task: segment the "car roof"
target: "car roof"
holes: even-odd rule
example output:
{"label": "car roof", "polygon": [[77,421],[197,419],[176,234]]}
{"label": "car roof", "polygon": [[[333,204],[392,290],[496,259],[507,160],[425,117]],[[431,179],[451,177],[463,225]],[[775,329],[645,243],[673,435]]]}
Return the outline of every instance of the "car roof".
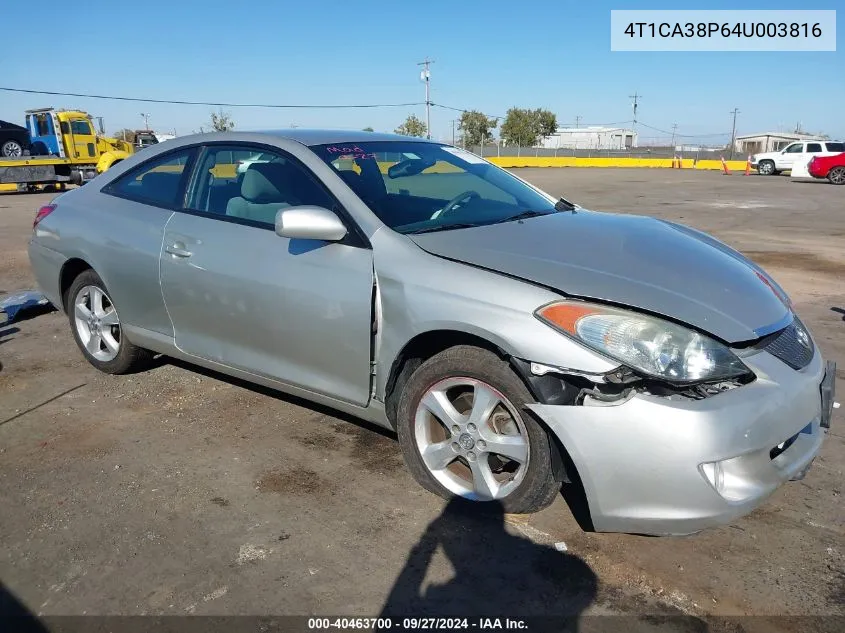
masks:
{"label": "car roof", "polygon": [[290,129],[266,130],[255,131],[260,134],[266,134],[293,140],[308,146],[339,143],[358,143],[378,141],[392,141],[436,143],[423,138],[395,134],[350,130],[318,129],[294,128]]}

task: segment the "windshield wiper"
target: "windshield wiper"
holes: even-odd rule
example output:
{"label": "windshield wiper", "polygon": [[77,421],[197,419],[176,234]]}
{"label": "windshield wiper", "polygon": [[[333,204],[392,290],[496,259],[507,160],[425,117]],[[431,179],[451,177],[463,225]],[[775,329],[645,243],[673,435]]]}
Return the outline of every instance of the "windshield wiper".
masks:
{"label": "windshield wiper", "polygon": [[419,234],[453,229],[468,228],[482,226],[481,224],[473,223],[449,223],[451,224],[446,224],[423,228],[407,232],[406,234]]}
{"label": "windshield wiper", "polygon": [[546,215],[550,215],[552,212],[546,211],[527,210],[517,214],[500,219],[492,223],[494,224],[503,223],[513,221],[517,221],[540,216]]}

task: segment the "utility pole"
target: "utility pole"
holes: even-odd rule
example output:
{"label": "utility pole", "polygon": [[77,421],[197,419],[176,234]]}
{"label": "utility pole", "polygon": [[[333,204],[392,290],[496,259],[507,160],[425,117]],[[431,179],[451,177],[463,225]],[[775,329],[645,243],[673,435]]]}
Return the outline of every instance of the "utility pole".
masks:
{"label": "utility pole", "polygon": [[575,128],[578,128],[579,126],[580,121],[582,117],[580,115],[576,115],[575,118]]}
{"label": "utility pole", "polygon": [[731,113],[733,116],[733,120],[731,140],[729,154],[729,161],[733,158],[734,149],[735,145],[736,131],[736,119],[737,115],[740,111],[736,107]]}
{"label": "utility pole", "polygon": [[454,147],[455,143],[455,126],[456,120],[453,119],[451,122],[452,126],[452,144]]}
{"label": "utility pole", "polygon": [[420,75],[421,80],[425,82],[425,94],[426,116],[427,138],[431,140],[430,111],[431,102],[430,97],[430,64],[435,62],[433,60],[429,60],[427,56],[424,61],[416,64],[424,67]]}
{"label": "utility pole", "polygon": [[150,130],[148,122],[150,117],[150,113],[140,113],[140,116],[142,116],[144,120],[145,130]]}
{"label": "utility pole", "polygon": [[633,125],[635,129],[637,121],[638,99],[642,97],[642,95],[638,95],[636,91],[634,95],[630,95],[629,98],[633,99],[632,107],[633,109]]}
{"label": "utility pole", "polygon": [[675,141],[676,131],[678,126],[677,123],[673,123],[672,128],[672,136],[671,145],[674,150],[675,145]]}

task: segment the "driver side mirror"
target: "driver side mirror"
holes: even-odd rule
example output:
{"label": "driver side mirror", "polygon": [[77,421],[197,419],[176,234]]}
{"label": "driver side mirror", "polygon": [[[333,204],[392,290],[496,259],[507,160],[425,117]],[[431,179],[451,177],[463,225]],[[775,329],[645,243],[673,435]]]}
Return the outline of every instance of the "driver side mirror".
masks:
{"label": "driver side mirror", "polygon": [[301,239],[327,241],[331,242],[343,240],[347,233],[347,228],[336,214],[328,209],[316,206],[304,205],[285,208],[278,211],[275,220],[275,231],[277,235],[292,239]]}

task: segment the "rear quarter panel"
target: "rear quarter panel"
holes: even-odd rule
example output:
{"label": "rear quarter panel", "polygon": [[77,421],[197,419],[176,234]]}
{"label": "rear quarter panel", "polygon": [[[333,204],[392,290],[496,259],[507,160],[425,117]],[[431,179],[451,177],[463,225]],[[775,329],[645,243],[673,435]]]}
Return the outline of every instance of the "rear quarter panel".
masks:
{"label": "rear quarter panel", "polygon": [[[81,259],[97,272],[103,280],[123,323],[170,336],[174,333],[164,306],[159,281],[159,260],[164,228],[172,211],[140,204],[105,194],[92,187],[93,182],[63,195],[56,200],[57,209],[38,224],[33,240],[39,245],[61,254],[66,260]],[[61,270],[55,271],[57,287]]]}

